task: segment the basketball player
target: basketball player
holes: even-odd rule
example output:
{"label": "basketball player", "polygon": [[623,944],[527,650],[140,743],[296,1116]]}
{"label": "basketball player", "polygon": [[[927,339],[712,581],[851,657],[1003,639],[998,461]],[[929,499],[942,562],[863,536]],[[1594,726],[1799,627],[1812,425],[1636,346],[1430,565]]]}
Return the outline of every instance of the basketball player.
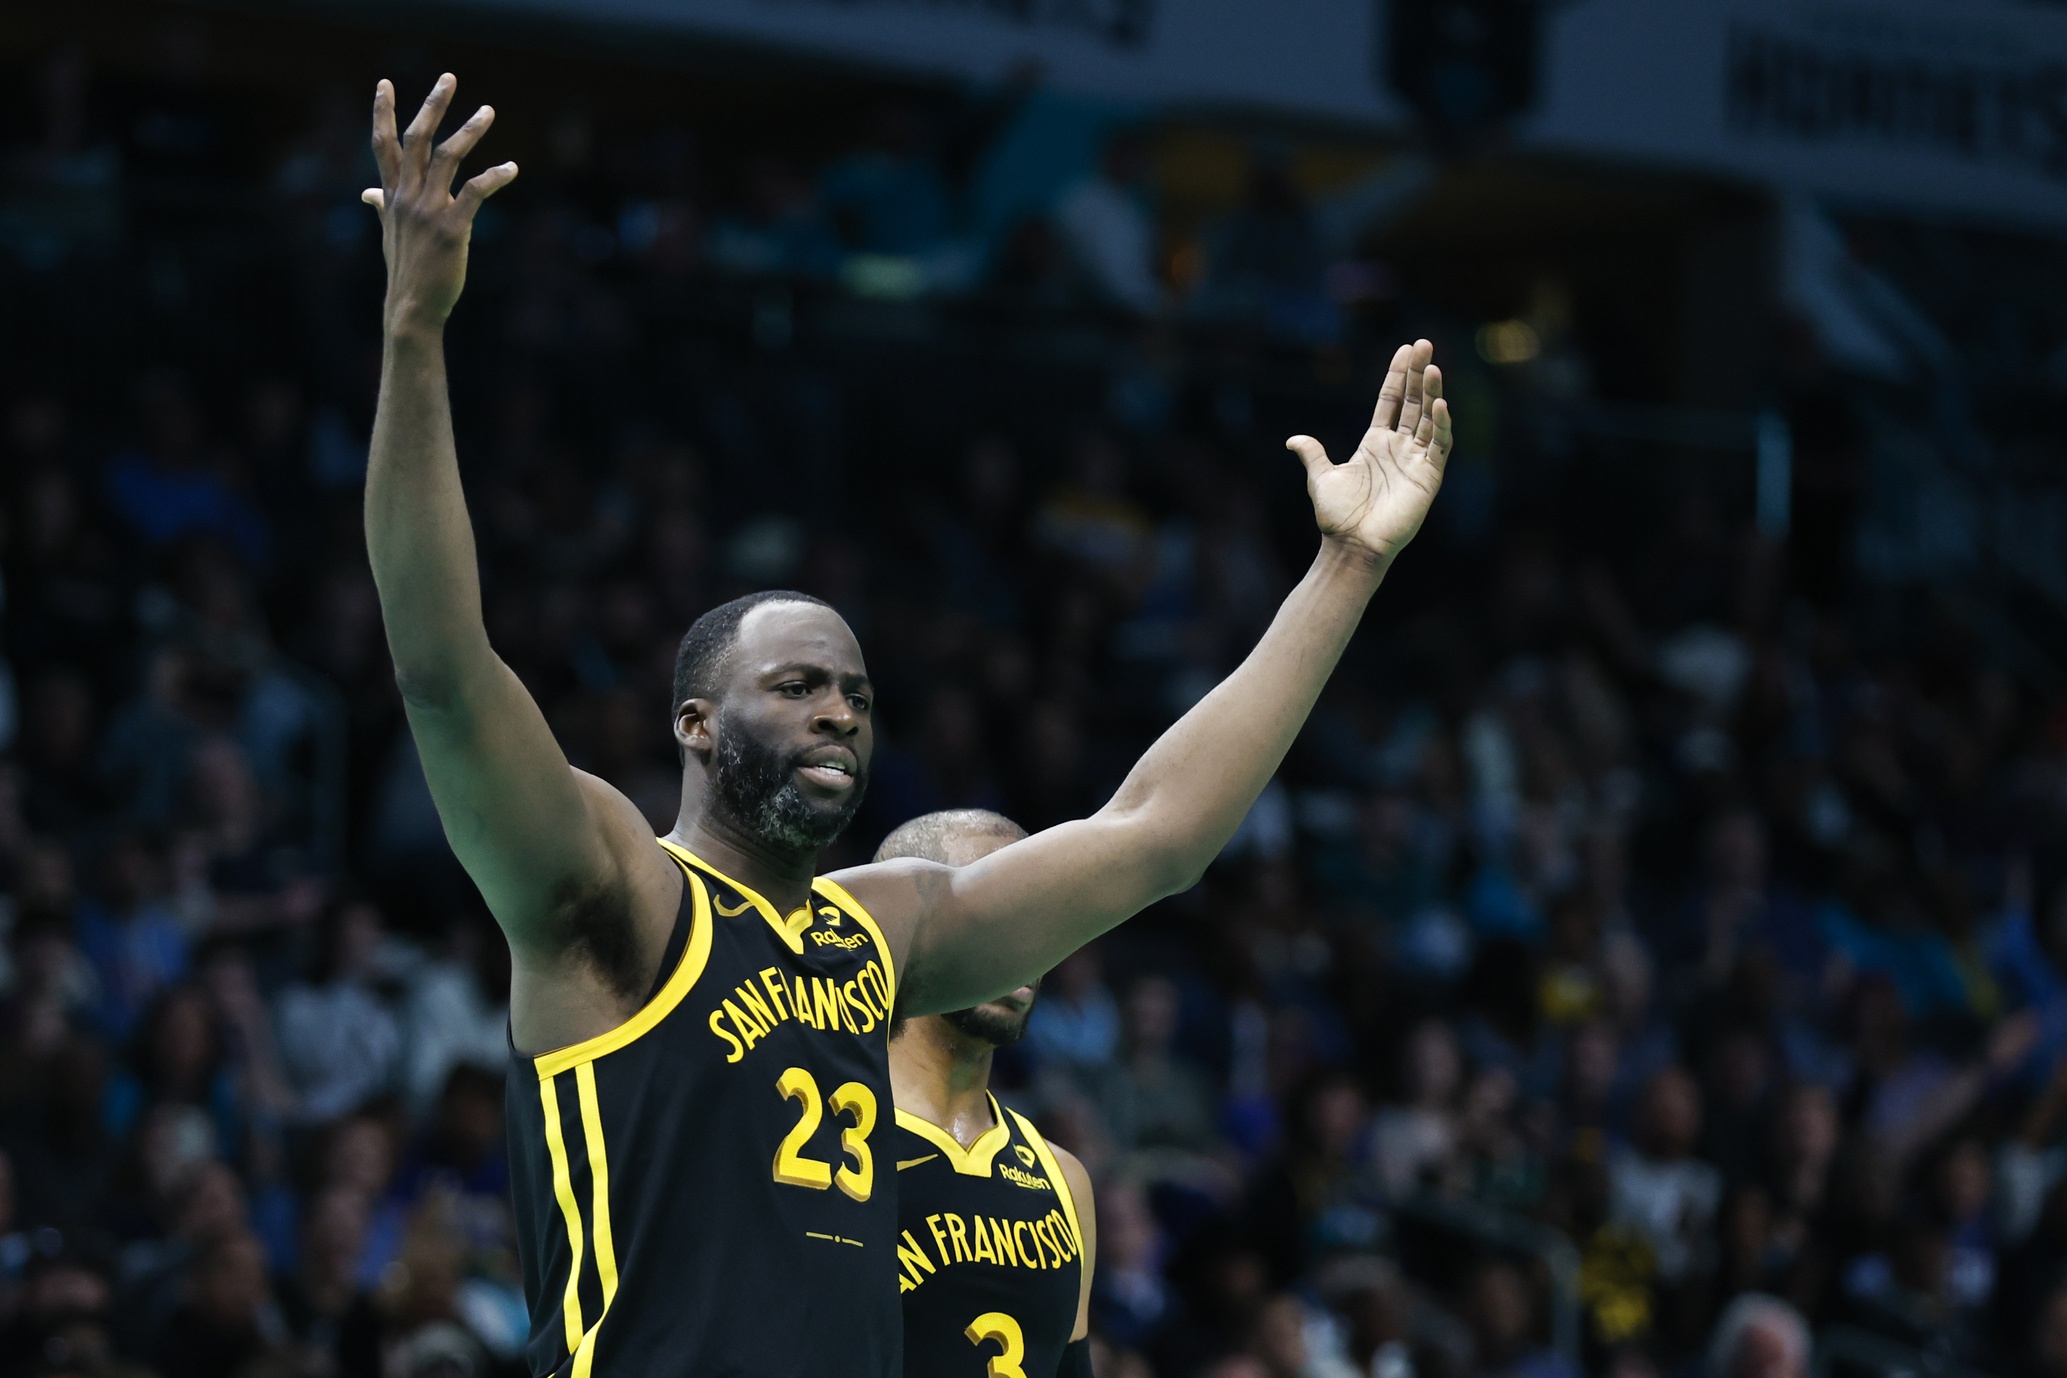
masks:
{"label": "basketball player", "polygon": [[[899,1288],[904,1308],[904,1378],[1090,1378],[1088,1312],[1095,1252],[1095,1212],[1088,1173],[1073,1155],[1047,1142],[1026,1118],[1001,1106],[988,1089],[994,1053],[1024,1036],[1039,979],[997,999],[968,1009],[893,1022],[889,1052],[897,1123],[889,1149],[897,1159],[899,1212]],[[896,828],[877,849],[876,862],[913,858],[959,868],[1027,836],[1009,819],[983,810],[955,810],[921,816]]]}
{"label": "basketball player", "polygon": [[896,1001],[914,1015],[969,1008],[1017,988],[1096,935],[1197,880],[1278,766],[1392,561],[1418,530],[1441,479],[1452,432],[1426,341],[1396,353],[1371,427],[1351,459],[1335,466],[1315,439],[1295,436],[1322,539],[1315,560],[1246,661],[1152,746],[1103,808],[956,869],[908,858],[814,879],[817,858],[858,809],[872,756],[874,691],[853,632],[827,604],[796,593],[759,594],[706,612],[686,633],[677,660],[671,717],[684,771],[676,825],[656,841],[632,802],[605,781],[570,767],[527,689],[489,647],[445,384],[443,325],[461,294],[473,215],[517,170],[505,162],[453,189],[459,164],[493,120],[485,106],[433,150],[433,137],[455,90],[446,75],[399,138],[389,83],[377,87],[373,144],[383,183],[364,197],[379,209],[388,271],[382,376],[365,493],[368,549],[406,715],[448,840],[504,931],[513,952],[509,1118],[515,1207],[533,1329],[526,1352],[534,1373],[891,1378],[901,1363],[894,1167],[878,1163],[891,1118],[887,1031]]}

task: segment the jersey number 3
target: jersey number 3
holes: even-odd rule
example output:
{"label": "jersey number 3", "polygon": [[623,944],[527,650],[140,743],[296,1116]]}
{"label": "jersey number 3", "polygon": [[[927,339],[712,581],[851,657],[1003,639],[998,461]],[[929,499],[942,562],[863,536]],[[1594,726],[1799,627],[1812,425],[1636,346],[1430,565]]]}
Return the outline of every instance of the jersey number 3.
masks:
{"label": "jersey number 3", "polygon": [[965,1330],[965,1336],[971,1343],[980,1347],[987,1341],[994,1341],[1001,1345],[1002,1352],[988,1359],[987,1378],[1028,1378],[1022,1366],[1025,1356],[1024,1336],[1019,1324],[1011,1315],[1000,1312],[990,1312],[976,1317]]}
{"label": "jersey number 3", "polygon": [[[857,1081],[841,1085],[822,1103],[818,1085],[809,1070],[792,1066],[780,1076],[775,1086],[783,1098],[800,1102],[801,1116],[779,1145],[772,1167],[775,1181],[822,1191],[836,1184],[841,1192],[857,1201],[868,1201],[872,1192],[874,1171],[872,1154],[867,1140],[877,1121],[877,1104],[871,1089]],[[805,1156],[802,1151],[820,1126],[826,1104],[836,1116],[851,1116],[853,1122],[841,1129],[841,1148],[853,1165],[842,1164],[836,1171],[827,1162]]]}

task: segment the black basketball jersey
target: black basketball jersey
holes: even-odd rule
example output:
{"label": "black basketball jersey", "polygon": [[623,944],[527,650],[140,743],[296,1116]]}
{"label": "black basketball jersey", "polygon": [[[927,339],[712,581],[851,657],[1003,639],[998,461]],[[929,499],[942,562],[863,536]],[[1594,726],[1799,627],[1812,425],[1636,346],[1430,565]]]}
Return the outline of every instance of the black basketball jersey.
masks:
{"label": "black basketball jersey", "polygon": [[786,1378],[815,1373],[894,1378],[901,1366],[887,1025],[896,990],[891,956],[875,920],[836,883],[818,879],[811,904],[783,918],[765,898],[664,841],[685,874],[683,900],[657,989],[635,1016],[607,1034],[533,1058],[513,1054],[507,1097],[515,1212],[532,1327],[527,1354],[534,1375],[727,1378]]}
{"label": "black basketball jersey", "polygon": [[995,1123],[966,1151],[942,1128],[900,1109],[886,1149],[895,1153],[899,1201],[898,1285],[904,1313],[904,1372],[908,1378],[1054,1378],[1077,1320],[1082,1276],[1082,1243],[1075,1202],[1051,1148],[1027,1119],[1001,1107],[990,1097]]}

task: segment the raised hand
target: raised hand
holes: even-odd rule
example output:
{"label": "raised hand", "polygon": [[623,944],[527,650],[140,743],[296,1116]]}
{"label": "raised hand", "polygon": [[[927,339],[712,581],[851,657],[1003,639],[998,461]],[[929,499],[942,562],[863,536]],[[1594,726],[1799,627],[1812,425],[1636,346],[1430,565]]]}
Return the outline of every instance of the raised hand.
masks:
{"label": "raised hand", "polygon": [[476,174],[454,195],[451,190],[460,163],[494,121],[494,109],[484,105],[433,152],[432,140],[456,90],[456,78],[442,74],[406,131],[397,138],[394,87],[385,78],[376,85],[372,143],[383,186],[362,192],[362,199],[380,212],[388,279],[385,323],[389,331],[441,328],[463,289],[469,241],[475,215],[486,198],[516,178],[517,166],[509,161]]}
{"label": "raised hand", "polygon": [[1441,393],[1441,374],[1430,362],[1434,347],[1425,339],[1396,350],[1368,430],[1347,463],[1333,464],[1319,440],[1300,434],[1285,443],[1304,463],[1317,522],[1325,538],[1383,567],[1416,535],[1441,484],[1452,441],[1451,417]]}

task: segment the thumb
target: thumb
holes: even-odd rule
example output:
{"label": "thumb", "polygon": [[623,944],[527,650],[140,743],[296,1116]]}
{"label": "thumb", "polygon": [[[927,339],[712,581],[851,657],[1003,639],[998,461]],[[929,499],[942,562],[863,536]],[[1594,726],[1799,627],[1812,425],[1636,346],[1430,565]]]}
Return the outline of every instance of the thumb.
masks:
{"label": "thumb", "polygon": [[1308,435],[1296,435],[1285,441],[1285,446],[1300,459],[1306,470],[1310,481],[1333,466],[1321,442]]}
{"label": "thumb", "polygon": [[371,206],[378,210],[384,210],[384,191],[380,188],[370,188],[362,191],[360,198],[362,202]]}

